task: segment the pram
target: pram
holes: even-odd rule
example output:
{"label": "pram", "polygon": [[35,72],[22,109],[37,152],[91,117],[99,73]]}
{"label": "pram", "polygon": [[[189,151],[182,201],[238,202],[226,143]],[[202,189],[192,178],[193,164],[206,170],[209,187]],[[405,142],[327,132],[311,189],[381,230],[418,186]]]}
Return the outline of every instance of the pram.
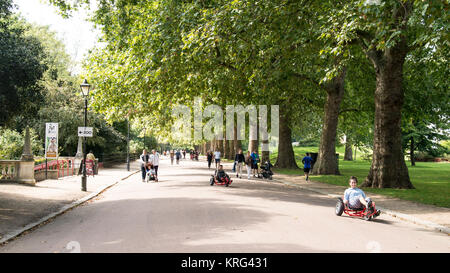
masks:
{"label": "pram", "polygon": [[273,173],[270,168],[274,166],[268,161],[266,161],[265,164],[260,166],[261,171],[261,175],[266,179],[272,180],[272,177]]}
{"label": "pram", "polygon": [[153,165],[150,164],[149,167],[146,172],[146,177],[145,182],[147,182],[147,183],[152,180],[156,182],[158,181],[156,176],[156,172],[153,166]]}

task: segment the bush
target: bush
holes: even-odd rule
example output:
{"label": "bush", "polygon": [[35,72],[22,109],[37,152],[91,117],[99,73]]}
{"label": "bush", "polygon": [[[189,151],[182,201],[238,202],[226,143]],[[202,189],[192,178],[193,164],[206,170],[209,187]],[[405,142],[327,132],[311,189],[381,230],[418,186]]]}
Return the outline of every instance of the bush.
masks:
{"label": "bush", "polygon": [[420,151],[415,153],[415,157],[416,161],[425,161],[423,162],[429,161],[433,161],[434,157],[427,152]]}
{"label": "bush", "polygon": [[[25,130],[22,135],[18,132],[13,130],[0,128],[0,159],[16,160],[20,159],[21,155],[22,155],[24,142],[24,138]],[[38,138],[34,130],[30,129],[32,152],[35,156],[43,153],[43,148],[41,144],[38,140]]]}

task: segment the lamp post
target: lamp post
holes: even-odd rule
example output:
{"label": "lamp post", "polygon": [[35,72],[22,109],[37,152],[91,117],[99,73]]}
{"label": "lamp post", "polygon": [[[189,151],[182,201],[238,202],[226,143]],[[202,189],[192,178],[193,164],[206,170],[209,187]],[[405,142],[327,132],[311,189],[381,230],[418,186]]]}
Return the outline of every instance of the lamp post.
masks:
{"label": "lamp post", "polygon": [[[90,89],[90,85],[88,83],[86,78],[80,86],[83,96],[85,100],[84,117],[84,127],[87,127],[87,107],[88,103],[87,100],[89,93]],[[87,178],[86,177],[86,154],[87,156],[86,149],[86,137],[83,137],[83,164],[82,185],[82,191],[87,191],[86,182]]]}

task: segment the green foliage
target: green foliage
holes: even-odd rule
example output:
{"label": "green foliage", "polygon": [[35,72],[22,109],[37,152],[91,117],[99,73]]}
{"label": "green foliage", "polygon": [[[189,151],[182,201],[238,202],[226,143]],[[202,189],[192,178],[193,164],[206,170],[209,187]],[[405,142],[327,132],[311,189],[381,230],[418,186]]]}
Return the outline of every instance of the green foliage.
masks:
{"label": "green foliage", "polygon": [[[24,141],[24,137],[25,131],[22,135],[18,132],[13,130],[0,127],[0,159],[12,159],[17,160],[21,157],[23,150]],[[32,128],[30,131],[30,137],[32,149],[33,154],[38,155],[42,155],[44,150],[41,144],[35,131]]]}
{"label": "green foliage", "polygon": [[[223,107],[228,104],[280,104],[283,110],[290,113],[292,123],[302,129],[323,103],[323,95],[317,93],[322,61],[314,59],[318,52],[313,43],[305,43],[314,40],[315,33],[308,31],[313,23],[302,20],[310,11],[301,9],[305,1],[290,4],[283,1],[213,1],[206,3],[202,1],[183,2],[166,0],[162,1],[136,1],[102,2],[93,20],[102,28],[106,47],[93,52],[86,66],[88,74],[96,85],[94,109],[114,121],[124,116],[137,118],[160,137],[167,138],[172,122],[170,112],[174,104],[181,103],[192,107],[194,97],[200,96],[205,104],[213,103]],[[160,124],[152,124],[156,120]]]}
{"label": "green foliage", "polygon": [[448,94],[449,87],[448,79],[450,75],[449,66],[449,61],[450,53],[441,47],[437,50],[431,50],[427,48],[419,48],[415,50],[408,56],[405,66],[405,101],[403,109],[402,122],[402,127],[403,143],[404,149],[410,149],[409,145],[412,139],[414,146],[414,150],[425,152],[432,156],[440,156],[450,151],[439,144],[441,140],[449,139],[450,121],[450,97]]}
{"label": "green foliage", "polygon": [[44,53],[40,42],[36,39],[25,34],[25,27],[23,21],[19,18],[5,9],[11,6],[2,2],[1,6],[3,15],[0,19],[0,103],[0,126],[7,126],[11,127],[15,117],[20,115],[25,119],[35,116],[43,100],[43,87],[38,83],[47,67],[41,60],[44,58]]}
{"label": "green foliage", "polygon": [[[2,104],[0,124],[8,123],[9,127],[21,132],[27,124],[32,127],[37,134],[34,140],[43,146],[45,134],[45,122],[59,122],[59,155],[70,156],[75,155],[78,142],[77,127],[84,126],[84,100],[79,94],[79,85],[82,81],[78,77],[71,75],[70,70],[72,61],[65,48],[64,44],[56,38],[56,33],[50,31],[48,26],[31,25],[16,15],[10,13],[9,17],[1,18],[4,23],[0,27],[0,36],[8,38],[0,40],[2,62],[0,62],[0,100]],[[92,149],[96,153],[120,151],[126,151],[126,138],[106,122],[103,116],[89,111],[88,116],[88,126],[94,127],[94,137],[88,139],[88,149]],[[23,140],[15,139],[19,142],[13,145],[12,136],[7,139],[9,144],[5,146],[3,156],[10,158],[20,157]],[[35,150],[37,156],[39,151]]]}

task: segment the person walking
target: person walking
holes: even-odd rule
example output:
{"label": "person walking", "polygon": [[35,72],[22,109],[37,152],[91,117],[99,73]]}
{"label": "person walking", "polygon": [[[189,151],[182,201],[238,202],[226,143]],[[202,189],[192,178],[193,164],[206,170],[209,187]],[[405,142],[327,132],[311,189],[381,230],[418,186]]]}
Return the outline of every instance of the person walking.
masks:
{"label": "person walking", "polygon": [[170,151],[169,155],[170,153],[171,165],[173,165],[173,163],[175,155],[174,150],[170,150]]}
{"label": "person walking", "polygon": [[155,177],[156,175],[155,182],[158,182],[158,173],[159,161],[160,155],[157,151],[153,150],[152,149],[152,154],[150,155],[149,162],[153,165],[155,172]]}
{"label": "person walking", "polygon": [[241,149],[240,148],[238,152],[235,156],[236,176],[237,177],[239,178],[239,174],[240,174],[240,178],[242,178],[242,167],[245,162],[245,158],[243,154]]}
{"label": "person walking", "polygon": [[147,170],[148,163],[150,158],[148,154],[146,149],[144,149],[142,154],[140,156],[141,169],[142,177],[142,182],[146,182],[145,181]]}
{"label": "person walking", "polygon": [[215,165],[216,170],[220,164],[221,158],[221,154],[219,150],[218,152],[217,148],[215,152],[214,151]]}
{"label": "person walking", "polygon": [[311,156],[310,158],[310,153],[307,153],[305,157],[302,160],[303,165],[304,163],[304,173],[306,178],[306,182],[308,182],[309,178],[309,173],[311,168],[312,158]]}
{"label": "person walking", "polygon": [[179,161],[181,157],[181,152],[178,150],[177,149],[175,154],[176,160],[176,164],[179,164]]}
{"label": "person walking", "polygon": [[213,155],[212,151],[209,151],[207,154],[208,169],[210,169],[211,163],[212,163]]}
{"label": "person walking", "polygon": [[259,177],[258,165],[260,158],[259,160],[259,156],[256,150],[251,154],[252,161],[252,165],[253,175],[255,177]]}
{"label": "person walking", "polygon": [[246,156],[245,157],[245,164],[247,168],[247,175],[249,181],[251,178],[252,163],[252,159],[251,156],[250,151],[248,151]]}

